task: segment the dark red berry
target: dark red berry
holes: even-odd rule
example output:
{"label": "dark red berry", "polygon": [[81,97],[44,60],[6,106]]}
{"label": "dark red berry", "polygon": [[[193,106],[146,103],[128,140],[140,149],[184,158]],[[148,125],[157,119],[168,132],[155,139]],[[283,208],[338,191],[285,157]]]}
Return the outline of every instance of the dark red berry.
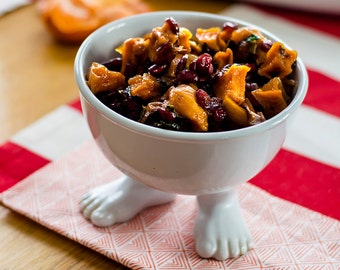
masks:
{"label": "dark red berry", "polygon": [[186,84],[195,83],[198,79],[198,77],[196,73],[190,70],[186,69],[185,70],[179,71],[177,74],[176,78],[178,83],[182,83]]}
{"label": "dark red berry", "polygon": [[161,65],[167,64],[171,62],[171,61],[175,56],[172,46],[169,42],[161,45],[156,49],[156,53],[154,61],[156,64]]}
{"label": "dark red berry", "polygon": [[107,60],[101,63],[105,66],[105,67],[112,71],[120,71],[122,66],[122,58],[118,57],[117,57],[115,58],[114,58]]}
{"label": "dark red berry", "polygon": [[165,21],[168,25],[171,31],[176,35],[179,33],[179,27],[178,23],[173,19],[175,18],[170,17],[165,20]]}
{"label": "dark red berry", "polygon": [[261,44],[260,46],[262,50],[266,52],[269,51],[269,50],[272,46],[273,42],[271,40],[267,40],[265,39]]}
{"label": "dark red berry", "polygon": [[166,64],[164,65],[160,65],[160,66],[156,64],[154,64],[148,68],[148,72],[152,75],[156,77],[158,77],[165,73],[167,69],[167,65]]}
{"label": "dark red berry", "polygon": [[233,22],[228,22],[230,21],[226,22],[223,24],[223,30],[226,31],[233,31],[237,29],[238,28],[238,24]]}
{"label": "dark red berry", "polygon": [[192,60],[194,61],[190,62],[189,66],[189,70],[190,70],[194,72],[196,72],[196,60]]}
{"label": "dark red berry", "polygon": [[250,68],[249,72],[256,72],[257,71],[257,67],[255,63],[246,63],[245,65],[249,67]]}
{"label": "dark red berry", "polygon": [[208,110],[210,107],[210,103],[211,99],[207,92],[201,89],[198,89],[196,92],[196,98],[197,102],[203,109]]}
{"label": "dark red berry", "polygon": [[175,120],[176,116],[176,114],[175,113],[170,111],[163,108],[160,108],[158,111],[162,119],[163,120],[167,122],[173,122]]}
{"label": "dark red berry", "polygon": [[218,106],[220,107],[213,108],[211,111],[211,114],[213,118],[216,122],[222,122],[225,118],[227,114],[225,110],[222,106]]}
{"label": "dark red berry", "polygon": [[210,54],[206,53],[205,53],[201,55],[196,59],[196,71],[198,74],[199,75],[206,76],[212,74],[213,72],[212,56]]}
{"label": "dark red berry", "polygon": [[188,58],[188,56],[186,53],[179,61],[177,65],[177,69],[176,67],[177,72],[180,71],[184,70],[185,69]]}
{"label": "dark red berry", "polygon": [[222,101],[221,98],[216,97],[212,97],[211,99],[210,106],[212,108],[220,107],[222,105]]}

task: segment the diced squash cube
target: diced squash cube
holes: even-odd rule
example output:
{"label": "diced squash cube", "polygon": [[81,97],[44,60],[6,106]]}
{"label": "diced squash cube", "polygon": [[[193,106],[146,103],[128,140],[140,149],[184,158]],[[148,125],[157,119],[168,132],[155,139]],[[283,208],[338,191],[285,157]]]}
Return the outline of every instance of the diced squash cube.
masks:
{"label": "diced squash cube", "polygon": [[272,90],[281,90],[283,89],[283,85],[281,79],[279,77],[275,77],[273,78],[261,88],[263,91]]}
{"label": "diced squash cube", "polygon": [[216,65],[218,70],[221,70],[224,66],[228,64],[232,64],[233,62],[233,51],[229,48],[227,48],[226,51],[218,51],[213,57],[213,61]]}
{"label": "diced squash cube", "polygon": [[253,35],[259,38],[259,39],[263,39],[264,37],[260,31],[251,27],[243,27],[233,31],[230,39],[236,43],[238,43],[246,39],[250,36]]}
{"label": "diced squash cube", "polygon": [[130,87],[130,92],[132,96],[137,96],[145,100],[147,100],[159,95],[160,84],[155,77],[147,73],[142,74],[144,75],[137,75],[133,77],[128,80],[128,83]]}
{"label": "diced squash cube", "polygon": [[188,85],[182,84],[175,87],[171,87],[169,90],[169,105],[173,106],[176,113],[181,116],[191,120],[196,131],[208,131],[208,116],[204,109],[197,103],[196,98],[196,90]]}
{"label": "diced squash cube", "polygon": [[102,91],[111,90],[115,90],[125,85],[125,76],[119,72],[111,71],[104,66],[104,65],[94,62],[93,62],[88,71],[87,76],[87,83],[92,92],[95,94]]}
{"label": "diced squash cube", "polygon": [[188,53],[191,51],[191,45],[190,41],[192,37],[192,33],[186,28],[182,27],[180,27],[180,29],[178,37],[179,44],[177,45],[180,47],[180,51],[184,51]]}
{"label": "diced squash cube", "polygon": [[290,99],[285,90],[282,82],[280,78],[279,77],[275,77],[273,78],[261,88],[263,91],[274,90],[281,90],[284,99],[288,104],[290,101]]}
{"label": "diced squash cube", "polygon": [[225,95],[223,99],[223,106],[225,109],[227,113],[228,118],[235,123],[242,127],[244,127],[248,125],[248,115],[246,110],[239,105],[231,98],[227,95]]}
{"label": "diced squash cube", "polygon": [[245,65],[241,65],[233,64],[218,80],[215,86],[215,90],[216,96],[222,99],[227,95],[234,101],[238,104],[242,104],[245,100],[245,88],[246,82],[245,80],[247,73],[251,68]]}
{"label": "diced squash cube", "polygon": [[217,41],[221,51],[225,51],[226,50],[228,45],[231,38],[232,32],[235,30],[231,28],[227,28],[229,29],[224,29],[219,33],[217,37]]}
{"label": "diced squash cube", "polygon": [[125,41],[123,45],[118,49],[121,50],[122,58],[122,66],[121,73],[126,74],[127,69],[130,68],[134,69],[134,72],[138,74],[142,72],[143,64],[146,60],[148,56],[148,53],[149,41],[142,38],[130,38]]}
{"label": "diced squash cube", "polygon": [[266,118],[270,118],[277,114],[287,107],[287,103],[283,97],[282,92],[281,90],[270,90],[264,91],[260,89],[258,89],[253,91],[252,90],[252,94],[260,104],[263,108],[263,112]]}
{"label": "diced squash cube", "polygon": [[220,50],[220,48],[217,42],[217,38],[221,30],[219,27],[211,27],[213,28],[206,29],[198,28],[196,31],[196,38],[201,42],[206,44],[209,48],[213,50],[218,51]]}
{"label": "diced squash cube", "polygon": [[258,71],[258,75],[264,76],[270,78],[278,76],[278,77],[283,78],[288,75],[292,72],[292,65],[296,60],[297,56],[297,52],[294,50],[290,50],[284,47],[284,44],[279,42],[275,42],[266,54],[266,58],[264,62],[260,67]]}

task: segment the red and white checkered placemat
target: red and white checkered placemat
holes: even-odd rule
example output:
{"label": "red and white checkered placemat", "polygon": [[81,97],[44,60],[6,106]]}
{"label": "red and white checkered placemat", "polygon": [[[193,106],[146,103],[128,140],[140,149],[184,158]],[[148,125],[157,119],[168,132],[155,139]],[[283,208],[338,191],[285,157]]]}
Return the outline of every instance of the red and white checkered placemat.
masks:
{"label": "red and white checkered placemat", "polygon": [[107,228],[97,228],[83,218],[79,211],[78,202],[81,195],[90,188],[118,177],[120,173],[105,160],[92,141],[80,111],[79,101],[64,105],[18,133],[0,147],[0,198],[5,205],[45,226],[133,269],[340,269],[340,60],[340,19],[333,17],[316,17],[309,14],[260,9],[246,5],[235,5],[222,13],[227,15],[256,23],[281,36],[289,45],[297,50],[307,66],[310,78],[310,89],[288,132],[287,140],[276,158],[258,176],[239,188],[240,200],[244,215],[255,243],[255,249],[241,257],[221,262],[199,258],[195,253],[192,232],[196,211],[195,197],[179,195],[173,203],[147,209],[130,221]]}

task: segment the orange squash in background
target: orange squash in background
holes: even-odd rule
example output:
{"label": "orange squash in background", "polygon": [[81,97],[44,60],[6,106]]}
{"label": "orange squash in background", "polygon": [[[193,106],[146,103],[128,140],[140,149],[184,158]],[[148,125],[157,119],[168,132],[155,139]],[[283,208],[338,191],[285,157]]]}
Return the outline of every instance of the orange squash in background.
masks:
{"label": "orange squash in background", "polygon": [[134,14],[150,11],[150,8],[141,0],[37,0],[36,5],[40,16],[42,20],[46,25],[49,31],[59,40],[70,43],[80,43],[92,32],[101,26],[111,21]]}

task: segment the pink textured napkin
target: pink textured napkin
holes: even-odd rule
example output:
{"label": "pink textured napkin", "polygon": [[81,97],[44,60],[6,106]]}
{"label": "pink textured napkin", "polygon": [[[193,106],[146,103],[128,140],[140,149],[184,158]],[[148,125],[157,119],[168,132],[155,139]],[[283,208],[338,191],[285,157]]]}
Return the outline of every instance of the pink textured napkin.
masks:
{"label": "pink textured napkin", "polygon": [[81,195],[89,189],[98,185],[118,178],[122,174],[109,164],[93,142],[89,142],[64,157],[45,166],[2,194],[2,201],[8,207],[55,231],[120,263],[133,269],[227,269],[257,269],[279,267],[283,269],[340,269],[340,245],[339,241],[340,223],[336,220],[273,196],[250,184],[244,184],[239,188],[240,201],[245,218],[256,245],[254,249],[244,256],[224,261],[219,261],[202,259],[195,254],[192,232],[196,213],[195,196],[178,195],[173,203],[147,209],[128,222],[114,225],[108,228],[101,228],[94,226],[80,214],[78,205]]}

